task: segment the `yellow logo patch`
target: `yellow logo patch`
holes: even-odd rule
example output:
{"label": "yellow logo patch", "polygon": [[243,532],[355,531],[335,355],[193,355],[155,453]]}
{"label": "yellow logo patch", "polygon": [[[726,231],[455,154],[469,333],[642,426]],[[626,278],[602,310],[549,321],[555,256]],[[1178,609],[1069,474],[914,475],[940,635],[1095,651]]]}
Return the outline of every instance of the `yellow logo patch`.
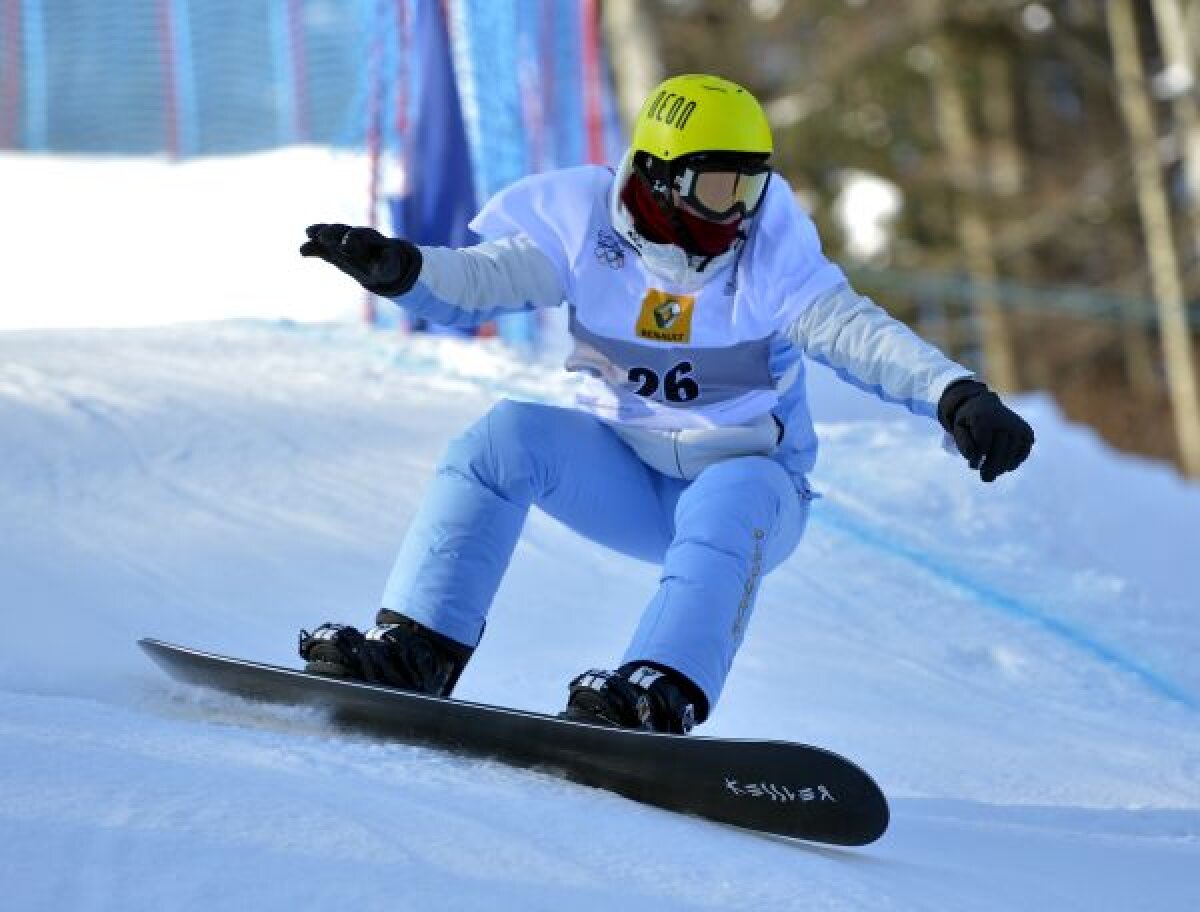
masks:
{"label": "yellow logo patch", "polygon": [[691,338],[691,327],[695,301],[694,296],[669,293],[654,289],[650,289],[645,296],[636,328],[637,337],[658,341],[674,343],[688,343]]}

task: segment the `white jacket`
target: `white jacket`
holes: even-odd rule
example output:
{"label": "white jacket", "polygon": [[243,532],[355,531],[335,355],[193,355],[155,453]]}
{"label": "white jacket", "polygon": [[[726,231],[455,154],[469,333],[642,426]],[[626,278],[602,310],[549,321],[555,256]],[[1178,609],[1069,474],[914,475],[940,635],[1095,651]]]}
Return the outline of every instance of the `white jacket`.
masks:
{"label": "white jacket", "polygon": [[[587,166],[524,179],[489,202],[472,226],[491,241],[463,249],[421,247],[424,261],[417,285],[397,302],[425,320],[455,326],[474,326],[505,313],[569,304],[577,349],[566,366],[591,373],[595,391],[577,404],[609,422],[646,463],[672,476],[691,478],[709,464],[735,456],[761,454],[778,458],[801,482],[816,460],[816,439],[805,396],[803,355],[833,368],[845,381],[932,418],[946,385],[971,374],[850,287],[840,270],[823,257],[812,221],[799,208],[784,180],[774,175],[763,210],[747,227],[746,244],[700,282],[681,283],[655,273],[639,256],[639,248],[615,196],[612,172]],[[684,299],[697,295],[695,339],[691,346],[634,335],[640,301],[627,301],[652,285]],[[714,362],[713,396],[665,402],[660,387],[664,367],[680,357]],[[652,396],[626,376],[626,368],[641,359],[654,368],[633,376],[653,375]],[[744,390],[728,378],[745,372]]]}

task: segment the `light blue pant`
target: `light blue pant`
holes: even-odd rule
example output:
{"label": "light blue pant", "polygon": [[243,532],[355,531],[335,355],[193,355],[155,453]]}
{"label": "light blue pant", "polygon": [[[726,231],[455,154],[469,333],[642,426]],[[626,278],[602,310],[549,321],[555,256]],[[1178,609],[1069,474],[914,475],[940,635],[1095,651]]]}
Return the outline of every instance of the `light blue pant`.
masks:
{"label": "light blue pant", "polygon": [[426,497],[406,534],[381,603],[464,644],[477,645],[492,601],[512,555],[530,506],[534,504],[584,537],[633,557],[662,565],[659,587],[650,601],[622,661],[643,660],[664,664],[684,674],[704,691],[711,708],[716,703],[751,614],[762,576],[780,564],[800,543],[809,505],[786,470],[772,459],[758,456],[737,458],[711,466],[690,482],[666,476],[647,466],[600,420],[576,410],[504,400],[449,446]]}

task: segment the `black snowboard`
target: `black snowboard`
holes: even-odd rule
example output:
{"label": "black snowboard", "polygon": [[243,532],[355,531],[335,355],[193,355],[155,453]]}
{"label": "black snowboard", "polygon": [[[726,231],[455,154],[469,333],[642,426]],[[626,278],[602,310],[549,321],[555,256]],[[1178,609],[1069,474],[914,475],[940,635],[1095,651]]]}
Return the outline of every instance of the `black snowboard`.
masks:
{"label": "black snowboard", "polygon": [[546,715],[423,695],[212,654],[145,638],[139,644],[172,678],[266,702],[320,707],[329,711],[335,723],[357,731],[494,759],[515,766],[548,771],[652,805],[758,831],[837,845],[863,845],[878,839],[887,827],[890,813],[882,791],[865,772],[841,756],[819,748],[786,742],[669,735],[615,729],[570,722]]}

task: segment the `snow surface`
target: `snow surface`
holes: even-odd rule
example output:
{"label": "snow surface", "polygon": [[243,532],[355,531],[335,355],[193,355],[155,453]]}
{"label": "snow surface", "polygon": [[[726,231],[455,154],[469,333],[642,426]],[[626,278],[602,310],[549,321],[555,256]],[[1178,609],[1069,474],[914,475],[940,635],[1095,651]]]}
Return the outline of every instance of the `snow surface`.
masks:
{"label": "snow surface", "polygon": [[[929,424],[863,396],[816,368],[811,383],[823,449],[814,484],[822,493],[800,551],[768,580],[724,698],[702,734],[799,740],[843,752],[872,772],[892,799],[893,827],[875,846],[846,851],[769,838],[665,812],[537,773],[333,731],[317,713],[258,705],[170,683],[134,646],[145,635],[269,662],[294,665],[295,631],[332,619],[369,624],[393,554],[445,442],[502,396],[555,400],[568,390],[558,370],[517,360],[496,345],[374,332],[359,327],[253,319],[138,328],[0,331],[0,866],[4,909],[588,909],[1019,910],[1194,910],[1200,908],[1200,559],[1200,490],[1161,465],[1116,454],[1037,396],[1018,403],[1039,434],[1034,456],[1018,474],[984,486],[945,451]],[[556,712],[571,675],[616,659],[656,581],[655,568],[598,549],[535,511],[459,694],[470,699]],[[68,308],[78,304],[30,263],[48,255],[40,248],[6,261],[0,287],[5,325],[38,325],[26,304],[37,291]],[[226,287],[206,316],[257,313],[266,298],[240,299],[240,277],[223,273],[229,233],[177,255],[207,288]],[[113,277],[123,270],[92,253],[107,277],[88,291],[97,323],[162,322],[122,308],[152,296],[149,283],[123,299]],[[320,309],[322,266],[295,263],[296,307]],[[257,162],[219,165],[229,183],[263,179]],[[28,178],[85,165],[28,162]],[[117,229],[134,225],[142,203],[110,215]],[[92,321],[58,311],[41,326],[78,326]],[[312,166],[306,150],[274,162],[282,170]],[[283,214],[263,212],[263,230],[284,232]],[[63,266],[62,279],[85,286],[88,277]]]}
{"label": "snow surface", "polygon": [[139,326],[240,316],[285,318],[312,321],[354,318],[361,314],[363,294],[331,270],[297,268],[296,250],[304,240],[304,228],[313,221],[363,223],[367,214],[367,167],[362,155],[334,154],[323,148],[301,147],[246,156],[204,158],[176,164],[156,159],[82,158],[0,152],[0,196],[6,217],[0,220],[0,249],[5,252],[0,280],[0,329]]}

